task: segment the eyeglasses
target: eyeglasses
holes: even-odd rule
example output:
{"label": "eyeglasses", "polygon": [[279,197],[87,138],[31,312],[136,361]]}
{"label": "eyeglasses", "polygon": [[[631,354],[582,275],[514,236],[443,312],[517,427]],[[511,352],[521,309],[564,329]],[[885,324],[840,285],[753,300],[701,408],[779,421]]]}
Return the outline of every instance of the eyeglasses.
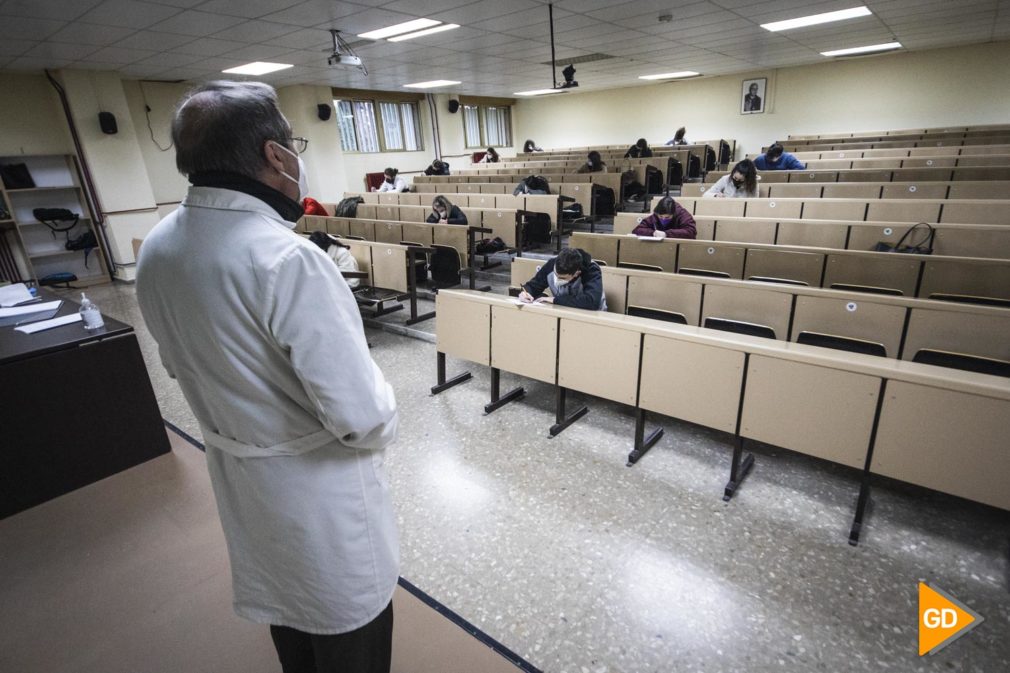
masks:
{"label": "eyeglasses", "polygon": [[287,139],[292,142],[295,152],[301,155],[307,149],[308,139],[301,137],[292,137]]}

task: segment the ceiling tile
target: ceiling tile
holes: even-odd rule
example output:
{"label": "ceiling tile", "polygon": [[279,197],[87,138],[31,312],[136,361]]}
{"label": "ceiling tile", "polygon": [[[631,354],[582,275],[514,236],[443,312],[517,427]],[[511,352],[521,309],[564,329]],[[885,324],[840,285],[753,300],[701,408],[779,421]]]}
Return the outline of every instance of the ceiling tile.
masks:
{"label": "ceiling tile", "polygon": [[180,9],[172,7],[134,0],[107,0],[79,17],[83,21],[96,24],[134,28],[139,29],[148,27],[172,16],[179,13]]}
{"label": "ceiling tile", "polygon": [[39,44],[22,55],[27,57],[40,58],[49,58],[55,60],[77,60],[85,57],[101,48],[94,45],[59,43],[47,42]]}
{"label": "ceiling tile", "polygon": [[99,4],[103,0],[48,0],[44,2],[37,0],[8,0],[0,3],[0,15],[52,19],[67,21],[72,20]]}
{"label": "ceiling tile", "polygon": [[51,36],[65,26],[66,22],[48,19],[21,17],[0,16],[0,39],[21,39],[30,38],[36,40],[42,40]]}
{"label": "ceiling tile", "polygon": [[299,29],[295,28],[294,32],[272,39],[265,41],[269,44],[299,49],[309,49],[326,47],[330,46],[332,41],[330,35],[326,30],[318,29]]}
{"label": "ceiling tile", "polygon": [[294,32],[297,28],[289,25],[255,20],[251,20],[228,28],[215,35],[220,38],[256,44]]}
{"label": "ceiling tile", "polygon": [[135,32],[134,28],[113,26],[106,26],[76,22],[68,25],[48,38],[51,42],[80,43],[102,46],[115,44]]}
{"label": "ceiling tile", "polygon": [[39,43],[27,40],[2,40],[0,43],[0,57],[7,57],[20,56]]}
{"label": "ceiling tile", "polygon": [[204,3],[198,8],[203,11],[247,18],[258,18],[300,4],[304,0],[210,0]]}
{"label": "ceiling tile", "polygon": [[147,49],[159,51],[170,50],[192,41],[194,37],[177,34],[143,30],[135,33],[126,38],[116,42],[116,46],[126,48]]}
{"label": "ceiling tile", "polygon": [[264,20],[304,27],[339,27],[334,25],[334,21],[343,17],[360,12],[367,6],[345,2],[332,2],[328,0],[307,0],[306,2],[275,12],[259,17]]}
{"label": "ceiling tile", "polygon": [[212,38],[201,38],[175,48],[174,51],[191,54],[209,56],[217,56],[247,46],[245,43],[235,41]]}
{"label": "ceiling tile", "polygon": [[[268,45],[250,45],[222,55],[231,58],[238,59],[243,62],[263,61],[276,62],[275,59],[280,55],[288,52],[288,48]],[[325,58],[325,54],[320,54],[320,61]]]}
{"label": "ceiling tile", "polygon": [[157,52],[147,50],[133,49],[129,49],[117,47],[106,47],[88,56],[87,60],[108,63],[128,64],[137,62],[155,55]]}
{"label": "ceiling tile", "polygon": [[241,18],[203,12],[192,10],[187,10],[159,23],[152,26],[152,30],[194,36],[206,36],[223,31],[244,22]]}

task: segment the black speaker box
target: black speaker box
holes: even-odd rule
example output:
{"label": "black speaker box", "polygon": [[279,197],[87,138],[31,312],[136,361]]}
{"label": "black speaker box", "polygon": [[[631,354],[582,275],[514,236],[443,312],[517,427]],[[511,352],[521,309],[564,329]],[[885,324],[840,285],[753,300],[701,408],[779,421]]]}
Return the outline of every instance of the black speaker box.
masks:
{"label": "black speaker box", "polygon": [[450,99],[448,103],[448,109],[450,113],[457,113],[459,109],[460,105],[459,101],[455,99]]}
{"label": "black speaker box", "polygon": [[320,120],[325,121],[330,120],[332,113],[332,109],[330,105],[326,104],[318,104],[317,109],[317,113]]}
{"label": "black speaker box", "polygon": [[99,121],[102,132],[106,134],[116,134],[118,131],[118,125],[115,116],[109,112],[99,112]]}

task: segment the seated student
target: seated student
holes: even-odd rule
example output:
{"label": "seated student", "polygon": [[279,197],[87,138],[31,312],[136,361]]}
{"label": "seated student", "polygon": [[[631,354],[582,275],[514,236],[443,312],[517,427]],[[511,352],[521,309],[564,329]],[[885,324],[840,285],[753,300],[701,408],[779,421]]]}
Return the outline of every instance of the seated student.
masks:
{"label": "seated student", "polygon": [[575,172],[581,174],[586,173],[607,172],[607,167],[606,163],[602,161],[602,157],[598,151],[589,151],[586,164],[578,168]]}
{"label": "seated student", "polygon": [[653,157],[653,153],[647,142],[644,138],[640,138],[635,144],[631,146],[624,156],[624,158],[649,158]]}
{"label": "seated student", "polygon": [[730,173],[722,177],[704,193],[703,197],[755,198],[759,196],[757,181],[757,173],[754,163],[748,159],[744,159],[736,164]]}
{"label": "seated student", "polygon": [[[336,237],[321,231],[315,231],[309,236],[309,240],[329,255],[336,264],[339,270],[343,272],[357,272],[359,268],[356,260],[350,252],[349,247],[341,243]],[[350,288],[357,288],[361,282],[359,278],[345,279]]]}
{"label": "seated student", "polygon": [[373,188],[372,191],[385,192],[408,192],[409,190],[407,183],[403,178],[398,176],[398,168],[387,167],[384,171],[384,182],[377,190]]}
{"label": "seated student", "polygon": [[696,224],[691,214],[676,202],[672,197],[666,196],[661,199],[655,208],[653,214],[643,219],[633,231],[632,235],[643,236],[650,236],[660,238],[696,239]]}
{"label": "seated student", "polygon": [[760,155],[754,159],[754,164],[758,170],[805,170],[806,166],[790,153],[784,151],[784,147],[780,144],[776,142],[771,145],[765,153]]}
{"label": "seated student", "polygon": [[513,195],[527,194],[534,195],[545,195],[550,194],[550,190],[549,183],[545,177],[538,175],[531,175],[518,182],[513,192]]}
{"label": "seated student", "polygon": [[542,148],[538,147],[532,139],[527,139],[524,144],[523,148],[523,152],[526,153],[539,152],[543,151]]}
{"label": "seated student", "polygon": [[434,198],[432,205],[433,211],[426,219],[426,223],[457,224],[465,225],[469,223],[466,216],[459,207],[454,205],[444,195],[439,195]]}
{"label": "seated student", "polygon": [[[523,285],[518,299],[526,303],[553,303],[557,305],[583,309],[607,311],[607,305],[603,290],[602,273],[598,264],[594,262],[589,254],[577,248],[565,248],[554,258],[543,264],[535,276]],[[543,292],[549,288],[553,297],[543,296]]]}
{"label": "seated student", "polygon": [[673,145],[683,145],[690,144],[688,140],[685,137],[686,131],[686,127],[681,127],[675,132],[675,136],[664,144],[668,146]]}
{"label": "seated student", "polygon": [[486,151],[484,156],[478,163],[497,163],[501,160],[496,150],[492,147],[488,147]]}
{"label": "seated student", "polygon": [[450,175],[449,167],[449,163],[436,158],[431,164],[431,165],[424,170],[424,174],[427,176],[446,176]]}

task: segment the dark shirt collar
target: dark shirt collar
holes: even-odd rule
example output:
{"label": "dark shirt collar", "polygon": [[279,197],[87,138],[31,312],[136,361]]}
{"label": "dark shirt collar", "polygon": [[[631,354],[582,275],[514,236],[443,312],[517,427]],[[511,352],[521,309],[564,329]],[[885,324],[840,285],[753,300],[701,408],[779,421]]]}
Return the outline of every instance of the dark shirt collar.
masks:
{"label": "dark shirt collar", "polygon": [[304,209],[299,203],[289,198],[281,192],[272,188],[257,180],[240,174],[222,171],[206,171],[188,176],[190,183],[195,186],[227,189],[244,193],[259,199],[271,207],[285,220],[291,222],[297,222],[304,214]]}

